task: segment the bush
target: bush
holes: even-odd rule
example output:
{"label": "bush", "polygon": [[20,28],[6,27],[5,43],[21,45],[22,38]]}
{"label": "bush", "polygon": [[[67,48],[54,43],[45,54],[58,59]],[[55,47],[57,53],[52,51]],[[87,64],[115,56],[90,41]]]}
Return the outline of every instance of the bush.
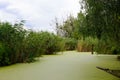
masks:
{"label": "bush", "polygon": [[65,45],[65,50],[75,50],[76,49],[77,41],[76,39],[70,38],[66,38],[64,39]]}
{"label": "bush", "polygon": [[[77,51],[80,52],[91,52],[92,50],[92,46],[95,48],[96,44],[97,46],[98,41],[95,37],[95,39],[90,37],[85,38],[83,41],[83,39],[79,40],[78,39],[77,47]],[[93,50],[95,51],[95,49]]]}
{"label": "bush", "polygon": [[6,22],[4,23],[0,23],[0,66],[4,66],[12,64],[26,62],[30,62],[34,61],[36,57],[40,57],[41,55],[45,54],[49,55],[54,54],[59,51],[70,50],[74,50],[76,47],[76,40],[74,39],[69,38],[65,39],[61,37],[55,35],[55,34],[47,32],[39,31],[41,32],[28,31],[23,28],[23,22],[17,23],[16,23],[13,25],[9,24],[11,23]]}
{"label": "bush", "polygon": [[117,46],[109,40],[106,41],[106,40],[101,39],[101,41],[100,39],[98,43],[95,47],[95,49],[98,54],[119,54],[120,53],[120,49],[119,46]]}
{"label": "bush", "polygon": [[57,46],[57,38],[53,33],[45,32],[41,32],[39,33],[40,37],[40,40],[41,38],[40,43],[42,47],[40,48],[43,48],[44,54],[54,54],[54,52],[56,52],[58,47]]}
{"label": "bush", "polygon": [[10,63],[8,53],[6,51],[5,47],[1,42],[0,44],[0,66],[9,65]]}
{"label": "bush", "polygon": [[60,51],[64,48],[61,48],[65,45],[62,45],[63,41],[62,42],[63,39],[57,36],[52,33],[46,32],[40,31],[42,32],[30,32],[26,38],[25,41],[26,46],[25,47],[25,52],[29,55],[25,55],[27,56],[38,57],[44,54],[50,55],[55,53],[56,52]]}
{"label": "bush", "polygon": [[21,55],[20,50],[22,49],[19,49],[23,46],[21,45],[22,43],[25,35],[25,31],[22,27],[22,24],[21,23],[17,24],[17,23],[14,25],[9,24],[11,23],[6,22],[4,23],[0,23],[0,42],[2,43],[1,48],[1,50],[5,49],[4,50],[4,52],[2,51],[3,55],[2,53],[1,55],[2,59],[0,63],[1,63],[1,66],[11,64],[15,64],[13,63],[19,62],[19,56]]}
{"label": "bush", "polygon": [[43,50],[45,55],[46,53],[47,55],[50,54],[48,55],[52,54],[57,53],[55,52],[62,51],[64,48],[64,43],[62,38],[58,36],[55,35],[55,34],[47,32],[39,32],[40,38],[40,40],[41,38],[40,43],[42,47],[41,47]]}

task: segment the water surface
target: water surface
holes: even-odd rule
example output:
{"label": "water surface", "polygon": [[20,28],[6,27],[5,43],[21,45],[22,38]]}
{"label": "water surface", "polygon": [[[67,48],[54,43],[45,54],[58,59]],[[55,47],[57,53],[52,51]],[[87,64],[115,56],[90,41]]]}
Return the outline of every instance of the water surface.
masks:
{"label": "water surface", "polygon": [[39,61],[33,62],[35,63],[30,63],[16,64],[11,66],[5,67],[1,67],[0,70],[0,80],[120,80],[120,79],[112,75],[98,69],[95,67],[98,66],[113,69],[120,69],[120,63],[118,60],[117,62],[116,56],[112,55],[92,55],[89,53],[80,53],[73,51],[69,51],[58,55],[46,55],[42,57],[40,57]]}

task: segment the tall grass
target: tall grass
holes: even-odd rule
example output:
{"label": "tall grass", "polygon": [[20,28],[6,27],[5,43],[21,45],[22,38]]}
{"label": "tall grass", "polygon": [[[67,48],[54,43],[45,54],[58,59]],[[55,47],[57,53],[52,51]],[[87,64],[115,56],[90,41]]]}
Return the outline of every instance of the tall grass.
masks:
{"label": "tall grass", "polygon": [[0,23],[0,66],[3,66],[17,63],[26,62],[30,62],[34,61],[36,57],[39,57],[44,54],[51,55],[51,54],[55,54],[56,52],[65,50],[65,40],[62,38],[52,33],[46,32],[41,31],[37,32],[25,30],[23,27],[23,24],[19,23],[17,23],[13,25],[7,22],[3,23]]}
{"label": "tall grass", "polygon": [[65,43],[65,50],[75,50],[76,49],[77,41],[76,39],[72,38],[66,38],[64,39]]}
{"label": "tall grass", "polygon": [[101,41],[100,39],[96,47],[95,48],[98,54],[120,54],[120,47],[119,46],[115,46],[117,45],[115,44],[109,40],[106,41],[101,39]]}
{"label": "tall grass", "polygon": [[119,46],[115,46],[115,44],[108,40],[107,41],[102,39],[98,40],[97,38],[87,37],[84,39],[78,40],[77,47],[77,51],[80,52],[91,52],[93,48],[93,51],[98,53],[99,54],[120,54],[120,47]]}
{"label": "tall grass", "polygon": [[[96,39],[89,37],[87,37],[87,38],[79,40],[78,39],[77,47],[77,51],[80,52],[91,52],[92,51],[92,47],[96,48],[94,47],[98,44],[98,40],[95,38]],[[94,50],[95,52],[95,49]]]}

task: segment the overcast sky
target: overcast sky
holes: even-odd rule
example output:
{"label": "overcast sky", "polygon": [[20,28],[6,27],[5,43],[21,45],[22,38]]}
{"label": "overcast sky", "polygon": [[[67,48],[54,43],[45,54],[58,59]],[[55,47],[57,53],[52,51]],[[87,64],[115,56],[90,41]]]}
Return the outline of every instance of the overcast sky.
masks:
{"label": "overcast sky", "polygon": [[35,30],[41,30],[54,31],[54,26],[53,26],[55,18],[56,17],[60,19],[60,20],[65,19],[66,16],[70,14],[74,15],[75,17],[79,11],[79,0],[0,0],[0,20],[3,21],[8,21],[13,23],[17,21],[24,20],[26,20],[26,22],[25,26],[28,28]]}

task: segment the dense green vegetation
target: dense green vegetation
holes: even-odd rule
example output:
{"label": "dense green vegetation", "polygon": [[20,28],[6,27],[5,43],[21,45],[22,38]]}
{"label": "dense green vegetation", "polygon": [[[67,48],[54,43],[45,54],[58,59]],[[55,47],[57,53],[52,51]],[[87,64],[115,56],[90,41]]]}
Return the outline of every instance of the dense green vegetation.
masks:
{"label": "dense green vegetation", "polygon": [[[62,36],[65,37],[71,37],[76,39],[79,40],[78,43],[78,51],[92,51],[89,49],[93,48],[91,47],[93,44],[94,48],[94,51],[98,52],[96,53],[107,54],[120,54],[120,10],[120,5],[119,7],[120,1],[118,0],[86,0],[82,0],[81,2],[80,0],[81,10],[78,14],[77,18],[74,18],[74,17],[70,15],[66,21],[63,21],[63,24],[57,24],[57,34]],[[85,48],[87,50],[84,50]],[[83,50],[81,50],[82,48]]]}
{"label": "dense green vegetation", "polygon": [[45,55],[49,55],[54,54],[59,51],[72,50],[74,50],[76,47],[76,43],[78,42],[71,38],[63,38],[52,33],[43,31],[36,32],[31,30],[26,30],[23,28],[24,24],[24,21],[20,21],[22,22],[16,23],[13,26],[11,23],[7,22],[0,22],[0,66],[4,66],[17,63],[26,62],[31,62],[35,60],[36,58],[41,56],[45,54]]}
{"label": "dense green vegetation", "polygon": [[23,27],[24,23],[22,20],[20,23],[16,23],[13,25],[7,22],[0,22],[0,66],[8,65],[16,63],[25,62],[29,62],[34,61],[34,58],[37,57],[41,56],[43,54],[52,54],[58,51],[62,50],[63,49],[59,46],[62,44],[58,41],[62,39],[61,38],[57,36],[52,33],[46,32],[36,32],[25,30]]}
{"label": "dense green vegetation", "polygon": [[119,7],[120,1],[118,0],[111,0],[107,1],[101,0],[82,0],[81,2],[80,0],[81,10],[76,18],[71,15],[61,24],[56,20],[56,31],[57,35],[49,32],[41,31],[37,32],[30,30],[26,30],[23,28],[24,24],[24,20],[18,23],[13,24],[6,22],[0,22],[0,66],[10,65],[11,64],[25,62],[30,62],[34,61],[36,57],[39,57],[45,54],[49,55],[54,54],[59,51],[71,50],[75,50],[76,49],[79,51],[85,52],[94,50],[98,53],[103,54],[120,54],[120,6]]}
{"label": "dense green vegetation", "polygon": [[[111,0],[107,1],[103,0],[83,0],[83,4],[84,2],[85,4],[84,6],[86,10],[85,13],[85,20],[86,26],[84,23],[85,27],[85,31],[86,30],[88,34],[86,35],[89,36],[95,37],[100,40],[99,41],[99,42],[97,46],[98,47],[97,51],[100,53],[108,53],[119,54],[120,52],[120,26],[119,28],[120,24],[120,14],[119,9],[120,11],[120,5],[119,7],[120,1],[118,0]],[[100,49],[103,47],[104,47],[104,49]]]}

